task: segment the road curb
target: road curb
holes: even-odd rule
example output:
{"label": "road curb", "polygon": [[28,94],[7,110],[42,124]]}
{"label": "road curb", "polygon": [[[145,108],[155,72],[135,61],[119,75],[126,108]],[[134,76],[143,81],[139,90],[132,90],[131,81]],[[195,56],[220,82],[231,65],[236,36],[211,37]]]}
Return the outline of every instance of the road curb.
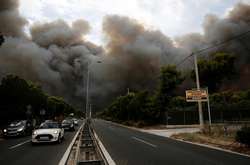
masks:
{"label": "road curb", "polygon": [[233,154],[234,154],[250,158],[250,155],[245,154],[233,151],[226,149],[221,148],[209,145],[198,143],[187,141],[179,139],[177,139],[169,137],[170,139],[181,142],[190,144],[199,146],[208,148],[221,151],[226,152]]}
{"label": "road curb", "polygon": [[83,123],[78,130],[70,144],[65,152],[63,156],[58,164],[59,165],[65,165],[67,161],[70,154],[70,152],[74,144],[76,139],[79,134],[85,123]]}
{"label": "road curb", "polygon": [[116,165],[116,164],[106,149],[99,138],[95,131],[93,130],[94,135],[97,142],[101,150],[101,151],[103,154],[109,165]]}

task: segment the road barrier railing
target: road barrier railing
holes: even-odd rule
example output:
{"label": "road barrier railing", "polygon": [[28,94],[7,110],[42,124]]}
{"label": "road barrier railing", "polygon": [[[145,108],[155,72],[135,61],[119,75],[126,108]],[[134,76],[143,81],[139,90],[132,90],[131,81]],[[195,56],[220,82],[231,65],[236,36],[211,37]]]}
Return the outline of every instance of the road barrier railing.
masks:
{"label": "road barrier railing", "polygon": [[59,165],[109,165],[100,147],[97,139],[96,138],[94,130],[91,125],[91,121],[87,120],[81,127],[77,133],[69,147],[70,151],[66,151],[64,161],[59,162]]}

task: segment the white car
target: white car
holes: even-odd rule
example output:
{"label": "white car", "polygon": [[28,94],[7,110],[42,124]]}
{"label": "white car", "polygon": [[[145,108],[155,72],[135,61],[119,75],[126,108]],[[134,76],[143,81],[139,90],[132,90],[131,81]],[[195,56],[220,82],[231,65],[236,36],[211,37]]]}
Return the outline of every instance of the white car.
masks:
{"label": "white car", "polygon": [[59,123],[55,122],[45,122],[41,124],[39,128],[34,130],[32,134],[32,144],[38,143],[49,142],[56,142],[61,143],[64,137],[64,129],[62,128],[61,127]]}

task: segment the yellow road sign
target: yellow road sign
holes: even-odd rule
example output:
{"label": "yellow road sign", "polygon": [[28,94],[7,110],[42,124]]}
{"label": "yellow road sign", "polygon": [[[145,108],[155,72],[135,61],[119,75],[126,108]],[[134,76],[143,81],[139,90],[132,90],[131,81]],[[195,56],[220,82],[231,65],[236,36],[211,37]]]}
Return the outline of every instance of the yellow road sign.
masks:
{"label": "yellow road sign", "polygon": [[186,90],[186,101],[189,102],[205,101],[208,101],[208,95],[207,90],[201,89],[199,90]]}

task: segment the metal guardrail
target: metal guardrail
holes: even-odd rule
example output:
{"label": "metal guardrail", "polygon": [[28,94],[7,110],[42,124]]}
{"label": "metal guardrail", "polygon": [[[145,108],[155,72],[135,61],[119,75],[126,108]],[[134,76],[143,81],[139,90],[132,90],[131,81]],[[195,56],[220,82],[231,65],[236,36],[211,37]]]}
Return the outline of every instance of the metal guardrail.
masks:
{"label": "metal guardrail", "polygon": [[105,155],[102,150],[99,143],[99,139],[97,139],[96,135],[95,137],[96,134],[93,128],[92,129],[92,125],[90,125],[91,128],[89,129],[93,132],[91,132],[94,139],[94,142],[97,150],[100,154],[100,155],[102,158],[104,165],[109,165],[109,164],[105,156]]}
{"label": "metal guardrail", "polygon": [[85,124],[80,128],[78,133],[77,134],[77,135],[72,142],[73,143],[68,154],[66,161],[59,165],[108,165],[108,163],[104,155],[101,150],[97,140],[94,135],[95,134],[93,128],[92,128],[90,120],[87,120]]}
{"label": "metal guardrail", "polygon": [[64,154],[58,165],[65,165],[69,162],[69,158],[72,153],[73,148],[77,141],[77,139],[79,136],[80,132],[81,132],[84,125],[84,122],[80,127],[76,134],[75,135],[72,141]]}

